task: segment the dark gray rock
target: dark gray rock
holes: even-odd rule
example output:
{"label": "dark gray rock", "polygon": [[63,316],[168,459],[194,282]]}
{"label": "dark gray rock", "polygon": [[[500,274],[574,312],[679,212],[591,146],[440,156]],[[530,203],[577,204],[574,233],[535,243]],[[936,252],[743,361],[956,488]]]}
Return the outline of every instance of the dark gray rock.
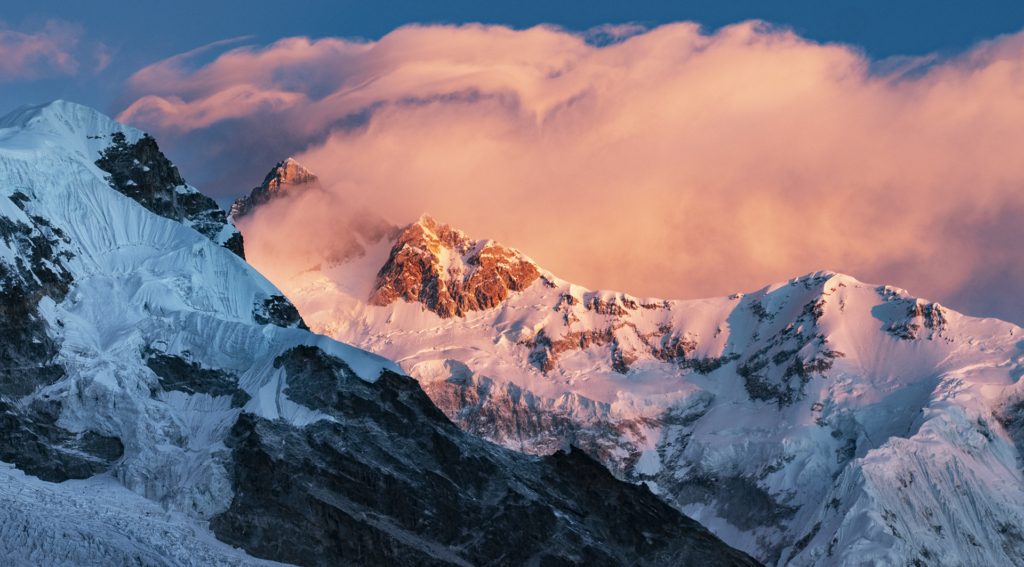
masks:
{"label": "dark gray rock", "polygon": [[[27,473],[52,482],[84,478],[106,471],[124,453],[120,440],[103,437],[93,432],[71,433],[55,425],[59,414],[59,404],[40,399],[27,403],[38,389],[55,383],[64,376],[64,369],[53,361],[60,346],[54,337],[58,334],[39,313],[39,303],[46,296],[58,303],[63,300],[74,280],[62,262],[72,256],[67,237],[45,219],[29,214],[32,225],[0,217],[0,239],[18,254],[13,265],[0,261],[0,461],[11,463]],[[30,197],[17,191],[10,199],[21,209],[30,212]]]}
{"label": "dark gray rock", "polygon": [[[114,133],[110,144],[95,163],[102,170],[110,174],[109,181],[111,187],[134,200],[155,214],[186,224],[212,240],[217,241],[217,237],[228,223],[227,216],[214,200],[198,192],[181,192],[177,188],[187,185],[176,167],[160,151],[154,138],[146,134],[136,144],[128,144],[123,133]],[[241,234],[236,232],[222,245],[244,259],[244,247]]]}
{"label": "dark gray rock", "polygon": [[189,394],[204,393],[213,396],[230,396],[232,400],[231,407],[240,408],[251,399],[250,395],[238,387],[236,376],[218,369],[203,369],[199,363],[186,361],[180,357],[166,355],[151,351],[145,354],[147,366],[158,376],[161,387],[166,390],[182,391]]}
{"label": "dark gray rock", "polygon": [[281,295],[274,295],[256,304],[253,311],[254,319],[257,323],[262,325],[271,324],[285,328],[297,328],[305,330],[310,330],[292,303],[285,297]]}
{"label": "dark gray rock", "polygon": [[[47,330],[47,324],[38,311],[38,306],[43,297],[50,297],[56,302],[62,301],[73,279],[62,262],[71,254],[62,250],[62,233],[40,217],[31,217],[32,226],[0,216],[0,236],[6,245],[18,253],[14,265],[0,261],[0,394],[13,399],[31,394],[36,388],[54,383],[64,375],[63,369],[51,362],[60,347]],[[15,193],[10,199],[23,210],[30,198],[21,193]]]}
{"label": "dark gray rock", "polygon": [[49,407],[44,403],[38,403],[29,408],[19,408],[0,398],[0,461],[11,463],[24,472],[50,482],[61,482],[71,479],[83,479],[107,471],[123,454],[124,447],[118,439],[101,436],[93,432],[71,433],[56,425],[59,407]]}
{"label": "dark gray rock", "polygon": [[218,538],[255,556],[305,566],[340,565],[664,565],[736,566],[759,565],[754,559],[725,545],[707,530],[658,499],[645,487],[623,483],[577,448],[540,459],[509,451],[462,432],[430,401],[414,379],[385,371],[376,383],[362,382],[344,362],[315,347],[297,346],[274,362],[287,372],[289,399],[332,416],[301,428],[243,413],[227,440],[232,452],[235,496],[230,509],[212,519],[211,526]]}

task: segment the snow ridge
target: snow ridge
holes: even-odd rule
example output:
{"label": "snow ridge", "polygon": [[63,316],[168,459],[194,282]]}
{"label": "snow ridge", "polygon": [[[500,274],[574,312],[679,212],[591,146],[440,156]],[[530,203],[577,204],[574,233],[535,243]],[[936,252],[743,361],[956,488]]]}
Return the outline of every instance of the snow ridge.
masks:
{"label": "snow ridge", "polygon": [[[670,301],[581,288],[540,269],[527,286],[477,310],[438,310],[422,293],[396,293],[383,302],[361,296],[373,261],[387,275],[399,249],[417,254],[419,266],[448,266],[468,236],[445,226],[457,236],[450,247],[399,246],[397,238],[359,259],[277,282],[314,330],[397,360],[459,427],[516,450],[543,455],[571,445],[581,447],[622,479],[646,483],[665,500],[768,565],[1024,565],[1024,547],[1017,527],[1024,518],[1024,481],[1019,464],[1023,440],[1014,420],[1023,410],[1020,377],[1024,372],[1024,330],[1002,321],[973,319],[891,287],[872,286],[835,272],[816,272],[751,293],[704,300]],[[386,286],[402,279],[377,276]]]}

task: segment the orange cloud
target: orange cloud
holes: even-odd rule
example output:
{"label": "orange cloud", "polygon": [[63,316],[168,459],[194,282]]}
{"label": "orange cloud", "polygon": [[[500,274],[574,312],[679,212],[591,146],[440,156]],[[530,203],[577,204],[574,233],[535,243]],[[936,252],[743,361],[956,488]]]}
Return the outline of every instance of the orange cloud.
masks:
{"label": "orange cloud", "polygon": [[[0,82],[7,82],[19,80],[33,80],[64,75],[71,76],[78,74],[81,65],[75,55],[79,48],[82,31],[80,26],[57,20],[51,20],[46,22],[42,30],[32,34],[7,29],[0,21]],[[105,47],[97,43],[89,47],[90,57],[96,59],[95,71],[99,71],[109,63],[110,55]]]}
{"label": "orange cloud", "polygon": [[[238,142],[286,150],[322,178],[334,197],[318,203],[305,199],[270,222],[244,227],[299,245],[332,217],[322,209],[367,206],[395,222],[408,222],[425,211],[478,237],[494,238],[520,249],[563,278],[591,287],[616,289],[642,296],[689,298],[745,291],[818,269],[837,269],[867,281],[894,284],[972,313],[997,315],[1024,323],[1024,247],[1016,221],[1024,206],[1024,34],[996,38],[954,59],[921,58],[873,62],[849,46],[817,44],[759,22],[747,22],[705,35],[696,24],[679,23],[640,33],[631,28],[605,30],[619,41],[598,48],[582,36],[544,26],[520,31],[494,26],[408,26],[373,42],[289,38],[264,48],[235,48],[200,69],[189,69],[185,58],[166,61],[139,72],[130,86],[139,97],[119,118],[198,142],[208,130],[226,129],[215,137],[222,145],[227,132],[273,125],[260,139]],[[269,163],[248,173],[248,187],[258,183]],[[290,142],[275,146],[273,131]]]}

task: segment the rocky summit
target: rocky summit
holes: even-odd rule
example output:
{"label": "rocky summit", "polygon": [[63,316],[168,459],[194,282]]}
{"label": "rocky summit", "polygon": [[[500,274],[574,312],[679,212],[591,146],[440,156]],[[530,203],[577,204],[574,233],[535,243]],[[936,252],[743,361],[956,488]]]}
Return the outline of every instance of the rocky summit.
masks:
{"label": "rocky summit", "polygon": [[229,216],[233,219],[239,219],[250,214],[258,207],[276,199],[288,196],[291,192],[320,188],[319,179],[292,158],[288,158],[275,166],[266,176],[262,184],[254,189],[247,195],[236,200],[229,212]]}
{"label": "rocky summit", "polygon": [[441,317],[464,316],[467,312],[486,310],[497,306],[507,299],[510,293],[524,290],[540,277],[540,271],[534,263],[516,250],[505,247],[495,242],[471,240],[462,232],[437,222],[425,215],[405,229],[397,238],[387,260],[378,273],[374,289],[369,299],[369,305],[386,306],[399,299],[409,302],[418,302]]}
{"label": "rocky summit", "polygon": [[153,213],[186,224],[244,259],[244,246],[242,236],[228,221],[226,214],[213,200],[186,183],[181,177],[177,169],[161,152],[154,138],[145,133],[135,143],[128,143],[123,132],[116,132],[110,135],[109,143],[94,164],[109,175],[108,181],[111,187],[139,203]]}

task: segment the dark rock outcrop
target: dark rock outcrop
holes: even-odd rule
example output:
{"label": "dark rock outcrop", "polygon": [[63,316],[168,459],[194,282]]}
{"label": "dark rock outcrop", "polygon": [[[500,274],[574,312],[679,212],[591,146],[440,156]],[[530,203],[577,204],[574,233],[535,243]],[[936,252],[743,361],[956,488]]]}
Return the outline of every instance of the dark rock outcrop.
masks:
{"label": "dark rock outcrop", "polygon": [[32,214],[31,198],[17,191],[10,199],[29,216],[31,224],[0,217],[0,239],[17,254],[13,263],[0,261],[0,461],[9,462],[27,473],[52,482],[88,477],[107,470],[124,452],[120,442],[91,432],[71,433],[56,425],[60,406],[42,399],[26,402],[38,389],[51,385],[65,376],[63,368],[54,361],[60,346],[56,337],[60,334],[48,324],[38,306],[45,297],[57,302],[63,300],[74,280],[62,262],[73,256],[66,236],[45,219]]}
{"label": "dark rock outcrop", "polygon": [[274,295],[256,304],[253,311],[254,319],[260,325],[272,324],[284,328],[297,328],[305,330],[310,330],[297,310],[287,298],[281,295]]}
{"label": "dark rock outcrop", "polygon": [[[378,274],[374,289],[369,299],[370,305],[385,306],[399,299],[410,302],[417,301],[443,318],[463,316],[468,312],[489,309],[500,305],[511,293],[525,290],[539,278],[541,272],[534,263],[519,252],[492,241],[473,241],[461,232],[425,216],[408,227],[399,235],[387,261]],[[459,258],[451,265],[443,265],[442,255]]]}
{"label": "dark rock outcrop", "polygon": [[[110,174],[109,181],[111,187],[134,200],[155,214],[174,220],[192,228],[228,249],[244,259],[244,246],[241,234],[229,225],[226,213],[210,198],[188,186],[174,165],[160,151],[154,138],[146,134],[135,144],[128,144],[123,133],[114,133],[110,144],[101,154],[95,165]],[[224,237],[226,229],[231,235]]]}
{"label": "dark rock outcrop", "polygon": [[122,456],[124,448],[119,439],[102,436],[90,431],[72,433],[58,426],[56,422],[59,415],[59,404],[38,400],[27,408],[18,407],[0,398],[0,461],[11,463],[24,472],[50,482],[61,482],[71,479],[84,479],[106,471]]}
{"label": "dark rock outcrop", "polygon": [[414,379],[385,371],[375,383],[360,381],[344,362],[315,347],[295,347],[274,362],[287,371],[290,399],[331,416],[301,428],[243,413],[227,440],[234,460],[234,499],[229,509],[210,521],[217,538],[259,557],[306,566],[347,565],[623,565],[737,566],[758,565],[754,559],[725,545],[704,528],[655,497],[646,487],[622,483],[578,449],[539,459],[505,450],[460,431],[433,405]]}
{"label": "dark rock outcrop", "polygon": [[180,357],[166,355],[151,351],[145,354],[147,366],[158,376],[160,385],[164,390],[181,391],[189,394],[204,393],[213,396],[230,396],[232,400],[231,407],[242,407],[251,399],[250,395],[238,387],[237,377],[218,369],[203,368],[199,363],[187,361]]}
{"label": "dark rock outcrop", "polygon": [[32,215],[28,209],[29,197],[21,193],[14,193],[11,199],[17,206],[27,212],[32,224],[12,221],[6,217],[0,217],[0,237],[9,248],[18,254],[14,263],[0,262],[0,394],[13,400],[31,394],[36,388],[54,383],[64,374],[63,369],[51,361],[60,347],[48,331],[48,324],[39,312],[39,303],[46,296],[57,302],[62,301],[72,282],[72,277],[62,262],[73,255],[68,249],[66,236],[45,219]]}
{"label": "dark rock outcrop", "polygon": [[[737,365],[737,374],[743,378],[745,388],[751,399],[777,403],[780,409],[802,400],[805,395],[805,386],[815,376],[824,377],[832,367],[835,359],[845,357],[845,353],[827,347],[828,340],[818,328],[818,322],[823,315],[829,293],[823,292],[820,296],[804,305],[800,315],[778,333],[768,338],[760,349]],[[755,314],[759,311],[766,313],[760,301],[753,300],[750,308]],[[815,347],[811,356],[801,355],[809,344]],[[759,319],[775,319],[773,313]]]}

